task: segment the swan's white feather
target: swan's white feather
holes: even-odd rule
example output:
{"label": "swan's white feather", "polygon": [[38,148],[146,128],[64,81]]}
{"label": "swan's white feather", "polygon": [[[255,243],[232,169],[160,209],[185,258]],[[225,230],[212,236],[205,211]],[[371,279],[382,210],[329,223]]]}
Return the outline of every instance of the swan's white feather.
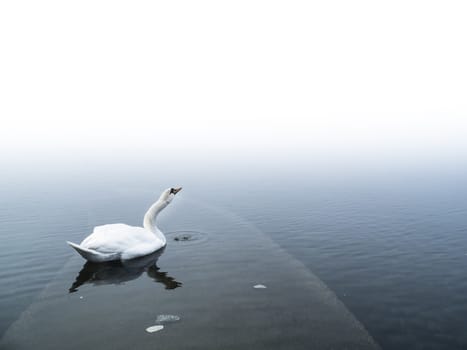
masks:
{"label": "swan's white feather", "polygon": [[129,247],[141,244],[155,244],[159,241],[153,233],[141,227],[136,227],[123,224],[108,224],[106,225],[98,226],[94,228],[93,233],[86,238],[81,242],[80,246],[100,252],[104,253],[115,252],[122,252]]}
{"label": "swan's white feather", "polygon": [[95,227],[92,234],[85,238],[78,247],[83,251],[79,251],[76,246],[72,246],[84,257],[88,260],[95,262],[99,262],[120,259],[124,260],[131,259],[149,254],[165,246],[165,241],[162,240],[152,232],[144,228],[131,226],[118,223],[120,224],[109,224]]}

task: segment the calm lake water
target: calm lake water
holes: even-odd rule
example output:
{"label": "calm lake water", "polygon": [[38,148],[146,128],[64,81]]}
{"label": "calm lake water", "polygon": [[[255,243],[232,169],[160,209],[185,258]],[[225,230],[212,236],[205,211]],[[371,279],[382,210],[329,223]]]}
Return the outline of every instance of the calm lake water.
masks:
{"label": "calm lake water", "polygon": [[[451,167],[449,171],[433,167],[420,169],[365,172],[339,170],[329,171],[287,167],[287,171],[250,164],[227,169],[218,164],[189,168],[165,167],[160,164],[127,169],[116,166],[89,168],[77,166],[67,169],[50,166],[45,170],[17,168],[5,173],[0,185],[0,236],[2,240],[0,259],[0,331],[10,343],[20,339],[24,343],[53,338],[58,344],[48,344],[47,348],[59,347],[67,339],[76,339],[76,347],[94,345],[102,337],[122,336],[117,343],[124,347],[139,342],[140,347],[183,348],[196,338],[198,347],[265,348],[291,349],[326,346],[334,338],[341,338],[356,348],[377,348],[366,332],[384,349],[463,349],[467,347],[465,324],[467,317],[467,192],[465,168]],[[65,244],[66,240],[80,242],[97,225],[120,222],[140,226],[145,211],[164,188],[182,185],[184,190],[161,215],[160,222],[169,239],[168,247],[160,254],[131,265],[90,266]],[[165,325],[165,330],[149,335],[144,329],[155,324],[157,315],[178,315],[180,321]],[[76,331],[89,333],[88,343],[79,343]],[[265,284],[267,289],[253,289],[255,284]]]}

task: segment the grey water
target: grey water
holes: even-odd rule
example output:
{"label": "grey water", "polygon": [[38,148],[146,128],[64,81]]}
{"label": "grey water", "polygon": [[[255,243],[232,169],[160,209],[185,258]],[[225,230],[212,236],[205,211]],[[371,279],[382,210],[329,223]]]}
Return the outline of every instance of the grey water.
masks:
{"label": "grey water", "polygon": [[[467,224],[467,189],[464,168],[454,166],[444,170],[434,166],[407,170],[403,168],[371,172],[287,166],[288,171],[279,171],[277,167],[237,165],[228,169],[209,163],[189,169],[158,165],[123,168],[115,164],[96,168],[76,166],[67,170],[44,164],[45,170],[18,168],[5,172],[0,183],[0,234],[2,245],[0,256],[0,333],[16,335],[37,330],[37,325],[50,323],[52,329],[63,327],[61,336],[81,327],[117,329],[123,325],[136,337],[142,329],[141,345],[151,345],[154,339],[145,337],[144,328],[154,325],[158,315],[173,314],[181,319],[153,334],[164,348],[183,348],[185,336],[228,338],[233,346],[245,347],[263,324],[267,324],[271,334],[263,333],[276,342],[265,343],[270,348],[299,348],[298,339],[305,349],[314,340],[306,338],[323,314],[313,314],[319,307],[316,302],[322,295],[310,286],[310,280],[321,290],[321,280],[346,307],[334,310],[336,315],[345,319],[355,318],[383,349],[462,349],[467,347],[464,322],[467,317]],[[145,211],[164,188],[183,185],[183,192],[161,216],[161,225],[169,238],[168,246],[161,254],[130,266],[108,265],[103,266],[87,265],[65,244],[66,240],[80,242],[96,225],[118,222],[140,225]],[[106,320],[116,317],[104,327],[99,316],[82,314],[83,305],[101,310]],[[341,328],[324,330],[336,338],[345,337]],[[230,307],[219,295],[232,296],[235,290],[236,302]],[[267,289],[253,290],[254,284],[266,284]],[[190,328],[190,321],[207,327]],[[209,308],[194,307],[208,301]],[[273,318],[265,311],[276,308]],[[162,305],[154,311],[147,304]],[[231,340],[228,331],[239,332]],[[24,321],[28,315],[35,321]],[[242,310],[248,317],[239,317]],[[239,326],[248,319],[249,325]],[[57,310],[68,311],[63,316]]]}

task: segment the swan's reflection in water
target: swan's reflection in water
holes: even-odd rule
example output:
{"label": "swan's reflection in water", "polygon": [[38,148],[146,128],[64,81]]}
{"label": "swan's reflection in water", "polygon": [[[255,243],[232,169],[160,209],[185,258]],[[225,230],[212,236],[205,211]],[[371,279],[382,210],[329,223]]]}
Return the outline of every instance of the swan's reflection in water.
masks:
{"label": "swan's reflection in water", "polygon": [[86,262],[73,283],[69,289],[69,293],[77,292],[79,287],[87,283],[97,285],[119,284],[139,278],[145,272],[152,279],[156,282],[164,285],[166,289],[175,289],[182,286],[182,283],[177,281],[165,272],[161,272],[157,264],[157,260],[163,252],[163,249],[150,255],[136,259],[125,261],[117,261],[102,263],[98,263]]}

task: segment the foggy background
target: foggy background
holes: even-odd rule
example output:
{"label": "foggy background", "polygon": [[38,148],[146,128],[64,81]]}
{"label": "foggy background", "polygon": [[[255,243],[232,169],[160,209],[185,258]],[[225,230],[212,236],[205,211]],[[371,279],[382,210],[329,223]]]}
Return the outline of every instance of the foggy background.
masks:
{"label": "foggy background", "polygon": [[384,3],[371,1],[180,1],[174,2],[130,1],[3,1],[0,5],[0,87],[1,101],[0,156],[11,161],[78,157],[117,158],[121,156],[160,157],[174,154],[187,159],[216,157],[260,159],[270,157],[319,158],[336,157],[341,159],[374,158],[405,161],[461,161],[466,159],[467,129],[467,37],[466,4],[462,1],[393,1]]}

